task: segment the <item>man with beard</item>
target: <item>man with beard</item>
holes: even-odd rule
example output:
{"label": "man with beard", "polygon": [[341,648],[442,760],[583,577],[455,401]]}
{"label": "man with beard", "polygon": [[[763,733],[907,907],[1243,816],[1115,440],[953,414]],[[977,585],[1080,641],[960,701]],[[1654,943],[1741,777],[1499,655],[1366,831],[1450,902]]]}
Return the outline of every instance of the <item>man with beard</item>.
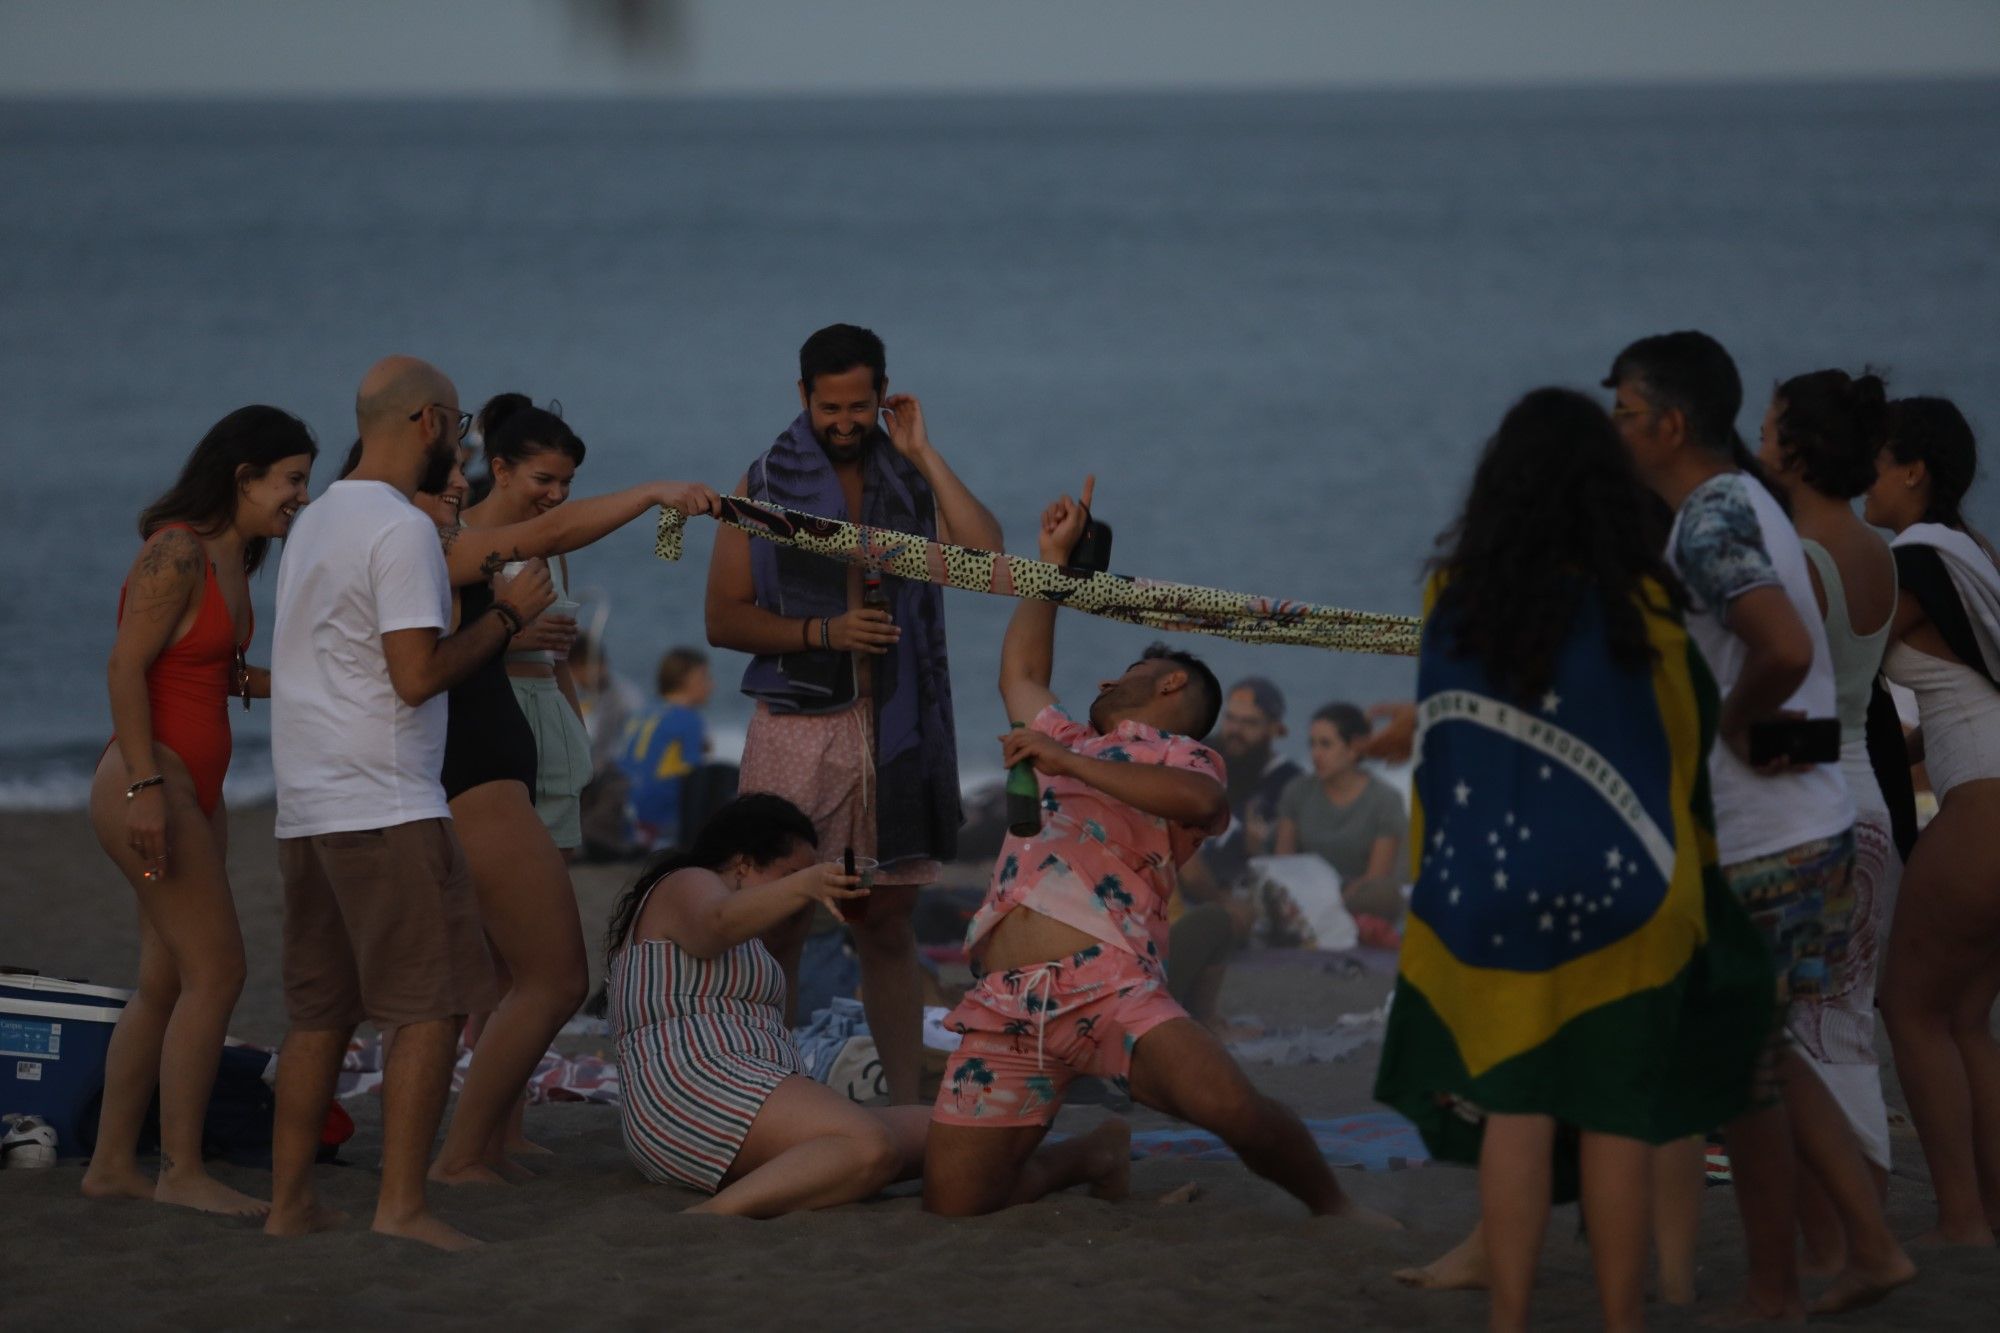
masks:
{"label": "man with beard", "polygon": [[493,606],[449,635],[451,592],[437,528],[409,499],[420,488],[443,491],[467,423],[452,382],[424,361],[394,356],[370,369],[356,397],[361,452],[356,467],[299,516],[286,543],[279,573],[272,670],[272,744],[277,793],[276,831],[285,895],[283,973],[289,1029],[279,1061],[273,1143],[273,1201],[265,1231],[287,1237],[325,1228],[339,1219],[319,1203],[311,1177],[321,1129],[351,1032],[364,1017],[393,1041],[385,1074],[381,1176],[373,1229],[449,1250],[477,1244],[429,1212],[425,1178],[465,1014],[493,1008],[496,982],[463,852],[455,836],[440,778],[446,734],[446,691],[498,651],[553,600],[553,585],[542,561],[494,584]]}
{"label": "man with beard", "polygon": [[[1139,1102],[1219,1135],[1248,1166],[1322,1215],[1342,1214],[1394,1225],[1348,1200],[1299,1117],[1255,1088],[1215,1037],[1167,994],[1167,904],[1180,866],[1229,819],[1223,762],[1197,739],[1215,726],[1223,695],[1210,669],[1192,655],[1157,645],[1100,687],[1085,724],[1064,713],[1051,690],[1056,605],[1023,600],[1003,641],[1000,686],[1013,731],[1001,738],[1004,763],[1031,762],[1042,783],[1043,828],[1032,837],[1010,836],[966,939],[978,981],[945,1022],[961,1035],[933,1109],[924,1173],[926,1209],[948,1215],[983,1214],[1081,1183],[1115,1200],[1127,1187],[1129,1128],[1117,1119],[1049,1148],[1039,1146],[1074,1076],[1107,1078]],[[1083,529],[1091,489],[1087,482],[1081,503],[1062,496],[1042,517],[1040,558],[1066,564]]]}
{"label": "man with beard", "polygon": [[1182,870],[1171,935],[1170,989],[1173,996],[1196,1019],[1226,1034],[1217,1006],[1228,956],[1239,939],[1247,938],[1254,920],[1254,905],[1232,890],[1253,856],[1269,853],[1277,816],[1277,802],[1288,784],[1304,772],[1298,764],[1276,752],[1276,742],[1285,735],[1285,699],[1276,685],[1264,677],[1247,677],[1230,687],[1213,744],[1227,763],[1228,829],[1204,845]]}
{"label": "man with beard", "polygon": [[[917,888],[936,879],[940,862],[954,856],[961,813],[941,589],[884,575],[875,603],[859,569],[750,538],[738,528],[719,525],[707,589],[706,624],[710,644],[753,654],[742,689],[757,702],[741,761],[740,791],[783,795],[813,818],[822,854],[838,857],[847,848],[879,862],[870,897],[848,913],[859,959],[864,1003],[892,1103],[916,1102],[921,1066],[921,985],[912,920]],[[1002,529],[931,444],[917,398],[889,395],[883,343],[868,329],[839,323],[815,332],[800,349],[799,416],[738,482],[737,493],[805,512],[976,548],[1000,550]],[[783,966],[793,999],[811,911],[804,911],[764,941]]]}

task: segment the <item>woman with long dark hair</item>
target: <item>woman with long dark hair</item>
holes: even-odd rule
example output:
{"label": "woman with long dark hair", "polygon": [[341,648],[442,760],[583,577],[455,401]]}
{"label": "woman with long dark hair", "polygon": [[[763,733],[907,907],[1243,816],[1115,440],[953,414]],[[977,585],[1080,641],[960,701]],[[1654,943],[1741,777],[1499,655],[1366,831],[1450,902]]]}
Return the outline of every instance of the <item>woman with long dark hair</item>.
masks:
{"label": "woman with long dark hair", "polygon": [[607,941],[609,1010],[624,1090],[620,1120],[628,1156],[647,1178],[710,1193],[693,1211],[763,1217],[854,1202],[921,1173],[930,1117],[929,1107],[864,1108],[807,1076],[784,1020],[784,974],[759,937],[796,912],[820,902],[834,912],[867,894],[837,861],[818,861],[814,825],[795,805],[773,794],[750,794],[731,801],[709,817],[686,852],[671,853],[648,868],[614,908]]}
{"label": "woman with long dark hair", "polygon": [[1422,755],[1413,792],[1411,838],[1419,865],[1376,1093],[1417,1122],[1435,1156],[1478,1162],[1493,1328],[1525,1328],[1533,1274],[1549,1209],[1559,1131],[1572,1134],[1604,1321],[1613,1330],[1641,1326],[1652,1150],[1728,1120],[1742,1108],[1770,1010],[1770,981],[1749,921],[1716,879],[1704,763],[1715,729],[1715,691],[1680,619],[1681,593],[1661,554],[1665,528],[1604,410],[1579,393],[1545,388],[1522,398],[1484,449],[1463,514],[1443,536],[1432,569],[1418,676]]}
{"label": "woman with long dark hair", "polygon": [[1944,398],[1907,398],[1890,404],[1886,440],[1864,510],[1867,521],[1892,530],[1900,594],[1884,666],[1887,677],[1916,693],[1921,721],[1910,758],[1924,762],[1939,800],[1939,810],[1915,842],[1894,914],[1880,996],[1899,1075],[1937,1195],[1938,1219],[1920,1242],[1991,1247],[2000,1228],[2000,1051],[1989,1022],[2000,984],[2000,857],[1994,856],[1993,829],[2000,824],[2000,574],[1993,548],[1968,527],[1961,506],[1977,472],[1976,442],[1961,412]]}
{"label": "woman with long dark hair", "polygon": [[[227,826],[221,791],[231,756],[230,703],[269,697],[269,676],[244,660],[254,627],[248,580],[308,498],[307,485],[317,446],[304,423],[277,408],[253,404],[226,415],[198,442],[173,486],[144,510],[138,524],[143,543],[121,592],[117,633],[107,669],[114,737],[101,758],[92,783],[89,812],[99,842],[134,888],[140,915],[139,983],[110,1040],[96,1143],[82,1187],[87,1196],[148,1198],[214,1212],[257,1216],[269,1207],[209,1177],[202,1162],[202,1131],[213,1080],[245,970],[243,943],[225,865]],[[155,1180],[136,1161],[138,1142],[156,1089],[160,1100],[161,1167]]]}

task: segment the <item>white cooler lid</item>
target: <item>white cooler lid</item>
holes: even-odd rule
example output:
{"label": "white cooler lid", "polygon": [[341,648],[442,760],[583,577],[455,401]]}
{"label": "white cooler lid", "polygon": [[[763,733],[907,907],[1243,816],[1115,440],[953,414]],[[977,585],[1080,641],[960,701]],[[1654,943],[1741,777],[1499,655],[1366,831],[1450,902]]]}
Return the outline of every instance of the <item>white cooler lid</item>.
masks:
{"label": "white cooler lid", "polygon": [[86,996],[123,1005],[134,993],[130,990],[108,987],[34,974],[0,972],[0,987],[35,992],[51,1000]]}

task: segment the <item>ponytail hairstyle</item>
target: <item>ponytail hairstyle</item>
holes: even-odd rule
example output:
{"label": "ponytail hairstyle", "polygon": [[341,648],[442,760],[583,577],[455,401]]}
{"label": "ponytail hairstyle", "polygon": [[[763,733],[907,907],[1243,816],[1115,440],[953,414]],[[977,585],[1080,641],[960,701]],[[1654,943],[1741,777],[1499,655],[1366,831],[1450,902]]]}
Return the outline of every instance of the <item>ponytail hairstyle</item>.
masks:
{"label": "ponytail hairstyle", "polygon": [[1929,483],[1928,503],[1922,520],[1963,529],[1962,504],[1977,474],[1976,442],[1970,426],[1955,404],[1942,397],[1909,397],[1888,403],[1885,447],[1897,464],[1924,463]]}
{"label": "ponytail hairstyle", "polygon": [[[142,541],[169,524],[185,523],[202,533],[215,534],[235,519],[241,471],[246,479],[260,478],[282,459],[300,455],[316,459],[318,448],[310,429],[298,418],[273,406],[251,405],[233,411],[214,424],[192,450],[174,484],[141,512],[138,525]],[[247,541],[244,550],[245,573],[256,573],[267,554],[269,539],[258,536]]]}
{"label": "ponytail hairstyle", "polygon": [[792,853],[800,845],[818,847],[817,833],[810,819],[790,801],[770,793],[753,793],[737,797],[715,810],[697,833],[690,848],[666,852],[647,866],[613,908],[605,943],[607,958],[626,943],[645,897],[659,881],[680,870],[695,868],[717,871],[734,858],[741,857],[756,867],[768,866]]}
{"label": "ponytail hairstyle", "polygon": [[475,418],[484,445],[484,456],[489,472],[496,461],[505,461],[517,467],[540,453],[552,451],[563,453],[575,466],[582,466],[587,447],[560,415],[560,405],[552,401],[550,410],[536,407],[526,395],[508,391],[494,396],[481,407]]}
{"label": "ponytail hairstyle", "polygon": [[1857,379],[1835,368],[1792,377],[1776,386],[1773,397],[1781,405],[1774,425],[1779,452],[1788,468],[1797,467],[1806,486],[1833,499],[1850,500],[1865,493],[1876,481],[1875,461],[1884,444],[1888,411],[1885,382],[1879,374],[1866,370]]}

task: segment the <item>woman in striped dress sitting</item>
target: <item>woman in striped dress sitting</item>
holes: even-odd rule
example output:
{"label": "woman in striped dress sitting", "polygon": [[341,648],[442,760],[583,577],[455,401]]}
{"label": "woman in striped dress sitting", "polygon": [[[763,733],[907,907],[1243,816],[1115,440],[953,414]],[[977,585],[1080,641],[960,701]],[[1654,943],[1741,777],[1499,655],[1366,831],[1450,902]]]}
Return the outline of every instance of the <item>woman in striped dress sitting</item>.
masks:
{"label": "woman in striped dress sitting", "polygon": [[855,1202],[921,1172],[929,1117],[928,1107],[864,1108],[808,1076],[786,1026],[784,974],[758,937],[816,901],[840,915],[840,904],[866,896],[835,862],[817,860],[815,827],[793,804],[771,794],[741,796],[715,812],[686,852],[671,854],[651,866],[615,908],[607,944],[609,1012],[624,1089],[620,1124],[629,1157],[647,1178],[712,1194],[693,1210],[761,1218]]}

